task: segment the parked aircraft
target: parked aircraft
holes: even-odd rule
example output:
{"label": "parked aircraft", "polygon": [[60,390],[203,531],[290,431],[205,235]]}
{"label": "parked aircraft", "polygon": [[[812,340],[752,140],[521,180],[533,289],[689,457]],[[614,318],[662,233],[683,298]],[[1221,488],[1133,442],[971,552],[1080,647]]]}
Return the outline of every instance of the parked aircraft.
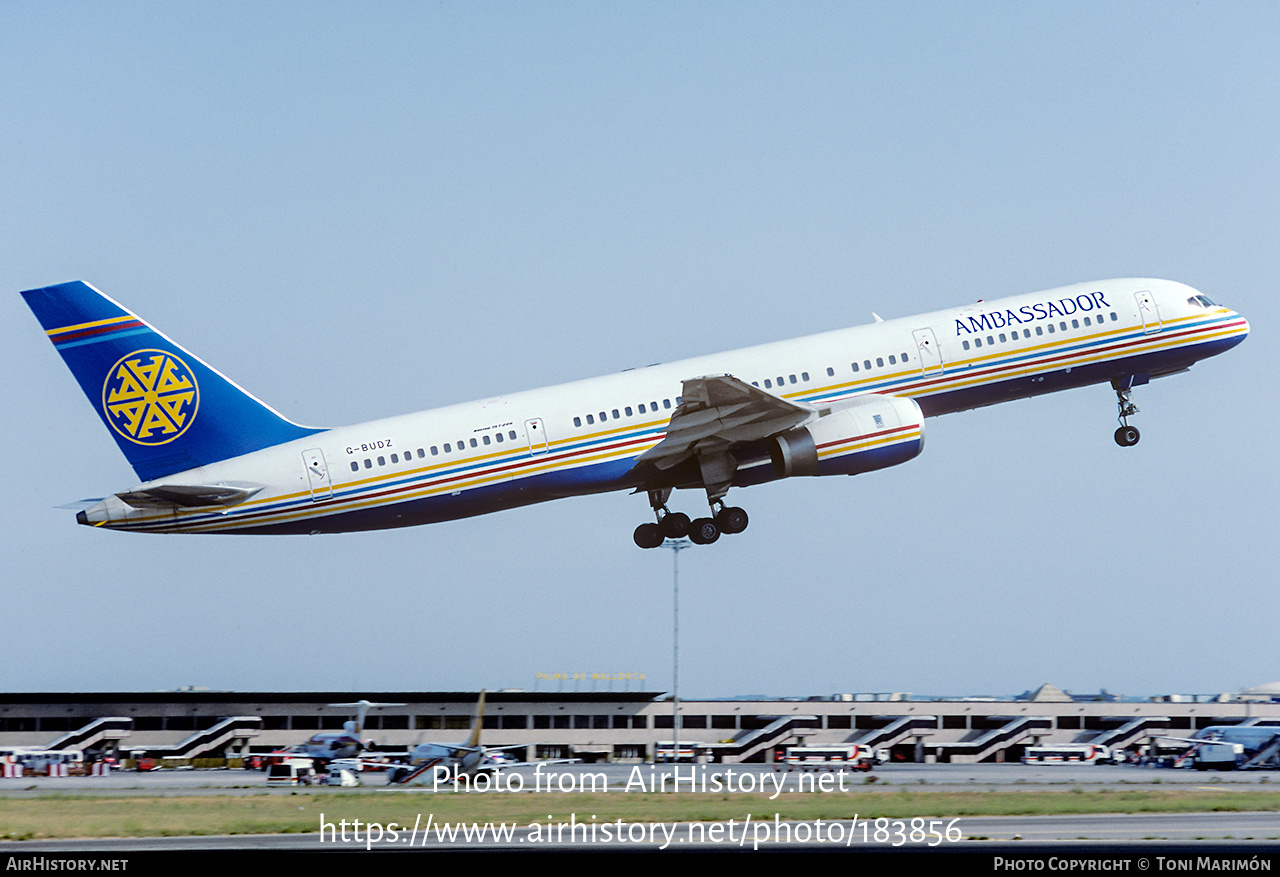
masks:
{"label": "parked aircraft", "polygon": [[1269,767],[1280,767],[1280,726],[1268,724],[1243,724],[1239,725],[1216,725],[1203,728],[1194,737],[1186,738],[1161,735],[1160,739],[1171,740],[1186,744],[1188,748],[1175,762],[1176,767],[1191,764],[1201,769],[1215,768],[1222,769]]}
{"label": "parked aircraft", "polygon": [[395,707],[404,705],[397,703],[373,703],[365,700],[352,703],[335,703],[328,706],[356,709],[356,719],[344,722],[342,732],[321,732],[314,735],[305,742],[271,755],[283,755],[327,761],[354,757],[367,749],[370,744],[363,737],[369,710],[376,707]]}
{"label": "parked aircraft", "polygon": [[429,780],[435,775],[449,778],[471,776],[486,766],[486,749],[480,744],[486,693],[482,689],[477,703],[476,714],[470,734],[466,742],[458,744],[434,743],[419,743],[410,751],[406,766],[393,769],[388,780],[392,784],[410,783],[425,777]]}
{"label": "parked aircraft", "polygon": [[[137,532],[308,534],[400,527],[461,518],[564,497],[618,490],[646,492],[655,520],[635,528],[634,541],[646,549],[683,534],[702,545],[747,529],[748,513],[724,502],[729,489],[795,476],[851,475],[901,464],[921,453],[926,417],[1098,383],[1112,384],[1121,422],[1114,439],[1123,447],[1138,443],[1131,390],[1157,377],[1174,374],[1238,344],[1249,333],[1247,320],[1185,285],[1167,280],[1121,279],[1076,285],[692,359],[346,427],[327,429],[301,426],[287,419],[83,281],[24,291],[24,297],[143,483],[80,509],[81,524]],[[704,489],[710,513],[694,520],[666,505],[674,488]]]}

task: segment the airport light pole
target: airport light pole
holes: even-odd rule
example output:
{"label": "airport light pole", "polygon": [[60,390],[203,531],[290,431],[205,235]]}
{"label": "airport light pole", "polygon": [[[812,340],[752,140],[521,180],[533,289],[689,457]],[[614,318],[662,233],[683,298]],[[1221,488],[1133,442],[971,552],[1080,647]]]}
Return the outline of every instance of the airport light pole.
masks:
{"label": "airport light pole", "polygon": [[663,544],[673,551],[673,747],[671,757],[673,763],[678,763],[679,751],[680,717],[679,710],[679,659],[678,584],[679,580],[678,557],[680,551],[693,546],[688,539],[669,539]]}

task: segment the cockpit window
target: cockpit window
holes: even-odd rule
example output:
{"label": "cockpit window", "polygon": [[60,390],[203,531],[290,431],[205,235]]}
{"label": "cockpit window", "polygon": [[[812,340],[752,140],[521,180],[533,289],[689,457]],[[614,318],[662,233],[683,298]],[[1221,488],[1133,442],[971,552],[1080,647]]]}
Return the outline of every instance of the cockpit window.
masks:
{"label": "cockpit window", "polygon": [[1198,294],[1187,299],[1189,304],[1197,305],[1208,308],[1211,307],[1217,307],[1218,305],[1206,296]]}

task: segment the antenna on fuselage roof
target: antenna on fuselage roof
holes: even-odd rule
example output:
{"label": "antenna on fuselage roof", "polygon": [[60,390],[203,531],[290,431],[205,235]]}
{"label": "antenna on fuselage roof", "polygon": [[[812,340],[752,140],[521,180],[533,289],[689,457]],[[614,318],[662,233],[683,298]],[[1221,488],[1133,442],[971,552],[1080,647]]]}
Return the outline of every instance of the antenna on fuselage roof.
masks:
{"label": "antenna on fuselage roof", "polygon": [[877,313],[873,312],[871,313],[875,323],[881,323],[885,321],[881,317]]}

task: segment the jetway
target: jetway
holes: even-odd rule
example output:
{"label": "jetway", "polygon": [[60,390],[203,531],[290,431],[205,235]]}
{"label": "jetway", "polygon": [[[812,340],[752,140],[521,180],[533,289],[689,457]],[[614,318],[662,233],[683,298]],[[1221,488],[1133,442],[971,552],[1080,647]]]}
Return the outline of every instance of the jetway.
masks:
{"label": "jetway", "polygon": [[1029,737],[1036,738],[1048,735],[1053,730],[1053,720],[1047,717],[1013,717],[1002,726],[989,730],[970,740],[939,745],[936,750],[938,762],[965,763],[977,763]]}
{"label": "jetway", "polygon": [[258,736],[262,728],[262,719],[258,716],[237,716],[224,719],[211,727],[197,732],[173,746],[130,750],[133,757],[166,758],[199,758],[214,752],[219,752],[238,740],[245,740]]}
{"label": "jetway", "polygon": [[1166,716],[1147,716],[1131,720],[1114,729],[1074,741],[1107,747],[1111,750],[1126,749],[1141,739],[1165,735],[1172,720]]}
{"label": "jetway", "polygon": [[[681,741],[681,749],[692,749],[696,752],[708,754],[714,762],[741,763],[752,761],[767,761],[770,750],[795,738],[814,733],[818,718],[812,715],[802,716],[788,716],[775,718],[764,727],[744,732],[729,743],[717,743]],[[659,741],[658,748],[670,751],[673,741]]]}
{"label": "jetway", "polygon": [[923,738],[936,732],[939,724],[937,716],[899,716],[882,728],[870,730],[851,738],[848,742],[855,743],[873,750],[892,747],[900,744],[912,737],[916,738],[917,745],[916,760],[920,760]]}
{"label": "jetway", "polygon": [[110,741],[118,741],[129,736],[133,729],[133,719],[128,717],[105,717],[93,720],[79,729],[66,733],[47,744],[44,748],[50,750],[74,749],[82,751],[94,748],[105,748],[98,744]]}

